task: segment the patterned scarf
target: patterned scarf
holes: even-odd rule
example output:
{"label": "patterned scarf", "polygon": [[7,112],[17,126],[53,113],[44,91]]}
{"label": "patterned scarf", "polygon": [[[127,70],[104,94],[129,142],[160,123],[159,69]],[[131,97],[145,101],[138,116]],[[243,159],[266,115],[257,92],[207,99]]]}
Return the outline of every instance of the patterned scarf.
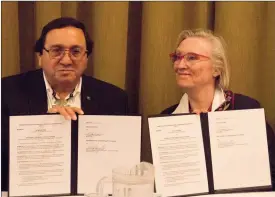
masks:
{"label": "patterned scarf", "polygon": [[[224,92],[225,102],[224,102],[214,111],[224,111],[228,109],[229,109],[230,105],[231,106],[233,110],[234,108],[234,96],[233,92],[229,90],[225,90]],[[192,110],[191,106],[189,101],[189,112],[191,113],[193,112],[193,108]],[[212,103],[208,109],[208,112],[211,112],[212,107]]]}

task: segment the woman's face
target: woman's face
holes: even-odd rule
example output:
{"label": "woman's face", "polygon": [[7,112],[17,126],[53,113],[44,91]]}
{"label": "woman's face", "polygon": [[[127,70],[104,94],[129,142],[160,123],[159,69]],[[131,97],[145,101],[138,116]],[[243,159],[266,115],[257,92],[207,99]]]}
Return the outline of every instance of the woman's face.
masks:
{"label": "woman's face", "polygon": [[181,42],[178,47],[173,57],[174,64],[174,68],[176,75],[177,84],[182,88],[186,89],[203,88],[207,86],[211,86],[215,87],[215,78],[217,74],[214,69],[212,58],[212,44],[207,39],[199,37],[189,37]]}

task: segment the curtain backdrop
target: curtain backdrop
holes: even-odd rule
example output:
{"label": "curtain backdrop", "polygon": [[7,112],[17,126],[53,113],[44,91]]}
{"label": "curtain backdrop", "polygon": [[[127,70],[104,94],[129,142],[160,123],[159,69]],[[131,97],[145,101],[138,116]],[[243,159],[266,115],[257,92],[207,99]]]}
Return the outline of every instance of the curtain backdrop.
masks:
{"label": "curtain backdrop", "polygon": [[[224,37],[228,47],[229,60],[231,65],[231,72],[230,89],[235,92],[245,94],[258,100],[266,110],[267,118],[274,129],[275,123],[275,11],[275,2],[88,2],[1,2],[2,6],[2,77],[20,73],[37,68],[36,56],[33,51],[34,42],[39,36],[44,25],[52,19],[63,16],[75,17],[85,24],[95,44],[93,53],[89,59],[87,74],[118,86],[126,90],[129,96],[130,104],[132,112],[146,115],[159,113],[165,108],[178,102],[182,94],[181,90],[177,87],[172,67],[168,54],[174,50],[177,36],[183,29],[200,28],[207,28]],[[143,138],[149,138],[148,133],[143,133]]]}

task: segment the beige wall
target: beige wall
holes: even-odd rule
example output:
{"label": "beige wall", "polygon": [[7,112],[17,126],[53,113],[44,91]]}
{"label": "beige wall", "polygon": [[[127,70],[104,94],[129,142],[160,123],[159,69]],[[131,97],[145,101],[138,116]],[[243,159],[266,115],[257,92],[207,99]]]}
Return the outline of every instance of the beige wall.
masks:
{"label": "beige wall", "polygon": [[146,114],[158,113],[168,106],[177,103],[182,93],[176,85],[168,54],[174,50],[175,42],[178,34],[181,30],[191,28],[208,28],[213,30],[224,38],[228,44],[228,50],[231,66],[231,89],[236,92],[242,93],[258,99],[265,108],[267,116],[271,124],[275,126],[275,79],[275,11],[275,2],[269,2],[141,2],[2,2],[2,77],[11,75],[37,68],[33,49],[34,41],[40,35],[41,29],[45,24],[54,18],[62,16],[69,16],[76,17],[85,23],[95,43],[94,51],[90,59],[87,73],[125,89],[129,92],[131,106],[134,111]]}

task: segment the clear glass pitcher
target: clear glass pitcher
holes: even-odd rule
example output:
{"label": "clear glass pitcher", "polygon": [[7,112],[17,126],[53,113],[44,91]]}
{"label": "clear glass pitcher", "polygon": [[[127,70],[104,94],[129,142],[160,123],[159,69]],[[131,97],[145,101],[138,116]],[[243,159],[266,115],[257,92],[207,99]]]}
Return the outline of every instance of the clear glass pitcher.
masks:
{"label": "clear glass pitcher", "polygon": [[106,192],[105,188],[108,184],[112,184],[112,196],[115,197],[153,197],[154,193],[154,168],[152,164],[145,162],[141,162],[140,164],[136,165],[130,170],[122,167],[113,169],[112,172],[112,177],[104,177],[98,182],[97,186],[96,193],[85,194],[86,196],[91,197],[104,197],[108,196],[108,192]]}

